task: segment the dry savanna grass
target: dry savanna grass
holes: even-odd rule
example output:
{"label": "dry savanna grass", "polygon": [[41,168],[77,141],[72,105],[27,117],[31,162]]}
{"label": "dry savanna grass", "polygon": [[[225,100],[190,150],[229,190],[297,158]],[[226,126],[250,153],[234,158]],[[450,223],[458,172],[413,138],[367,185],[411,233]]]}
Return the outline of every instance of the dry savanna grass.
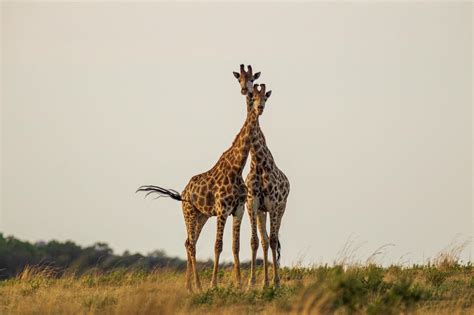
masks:
{"label": "dry savanna grass", "polygon": [[[26,268],[18,277],[0,282],[0,314],[134,314],[217,313],[221,314],[248,313],[272,314],[276,313],[321,314],[390,314],[409,313],[432,314],[474,314],[474,273],[471,265],[445,261],[440,265],[430,265],[405,267],[395,266],[384,268],[374,264],[351,266],[326,266],[282,268],[282,288],[236,288],[233,283],[231,269],[222,270],[220,276],[221,281],[219,289],[208,289],[211,275],[211,269],[204,269],[200,271],[205,287],[203,292],[190,294],[185,290],[184,273],[170,270],[158,270],[148,272],[119,269],[104,273],[92,272],[79,276],[67,273],[59,276],[50,268]],[[262,271],[258,270],[258,280],[262,281]],[[244,276],[248,279],[248,270],[244,270]]]}

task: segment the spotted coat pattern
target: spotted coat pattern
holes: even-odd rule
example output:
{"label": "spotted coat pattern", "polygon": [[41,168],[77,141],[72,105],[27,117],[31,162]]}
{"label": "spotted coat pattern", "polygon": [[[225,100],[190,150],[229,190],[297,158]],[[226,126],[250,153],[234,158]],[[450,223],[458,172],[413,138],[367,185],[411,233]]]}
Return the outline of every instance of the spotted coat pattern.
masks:
{"label": "spotted coat pattern", "polygon": [[242,176],[242,172],[248,157],[257,120],[258,114],[256,110],[248,112],[244,125],[228,150],[223,153],[213,168],[206,172],[192,177],[181,195],[183,200],[182,206],[188,237],[185,243],[188,257],[188,265],[186,283],[188,289],[192,291],[191,278],[192,273],[196,285],[200,290],[201,286],[196,267],[196,243],[202,229],[209,217],[217,216],[217,226],[215,246],[215,258],[211,286],[217,286],[217,277],[219,265],[219,258],[222,251],[224,226],[229,215],[233,214],[233,240],[234,268],[236,281],[239,286],[241,281],[239,254],[240,246],[240,227],[247,195],[247,189]]}

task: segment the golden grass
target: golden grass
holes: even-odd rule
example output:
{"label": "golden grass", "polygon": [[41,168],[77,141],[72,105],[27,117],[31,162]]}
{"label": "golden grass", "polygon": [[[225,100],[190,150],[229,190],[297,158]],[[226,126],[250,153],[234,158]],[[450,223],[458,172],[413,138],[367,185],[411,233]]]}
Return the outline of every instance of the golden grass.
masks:
{"label": "golden grass", "polygon": [[[228,314],[256,313],[265,314],[285,313],[300,314],[351,314],[355,313],[384,314],[414,313],[421,314],[474,314],[474,273],[471,265],[452,264],[441,268],[433,266],[415,266],[408,268],[396,266],[384,268],[375,265],[355,266],[350,268],[322,266],[309,268],[282,268],[282,287],[263,289],[259,287],[251,290],[236,288],[233,283],[231,269],[223,270],[220,275],[220,288],[208,289],[211,273],[209,269],[201,270],[201,274],[205,288],[203,292],[191,294],[185,290],[184,273],[169,270],[157,270],[153,272],[129,271],[120,269],[105,273],[92,272],[79,276],[68,274],[59,277],[52,268],[27,268],[16,278],[0,282],[0,314],[174,314],[178,313],[205,314],[211,313]],[[261,270],[258,270],[258,279],[262,280]],[[248,278],[248,270],[244,270],[244,277]]]}

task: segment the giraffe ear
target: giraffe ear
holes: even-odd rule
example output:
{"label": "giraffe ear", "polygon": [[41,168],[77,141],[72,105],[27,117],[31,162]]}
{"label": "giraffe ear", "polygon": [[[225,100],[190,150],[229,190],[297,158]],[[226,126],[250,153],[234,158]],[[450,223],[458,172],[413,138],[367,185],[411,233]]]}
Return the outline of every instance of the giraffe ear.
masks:
{"label": "giraffe ear", "polygon": [[266,93],[265,95],[267,99],[268,98],[271,96],[272,91],[271,90],[267,92]]}
{"label": "giraffe ear", "polygon": [[261,74],[261,72],[257,72],[256,74],[255,72],[253,79],[255,80],[259,78]]}
{"label": "giraffe ear", "polygon": [[233,72],[234,77],[237,79],[241,78],[240,77],[240,74],[236,72]]}

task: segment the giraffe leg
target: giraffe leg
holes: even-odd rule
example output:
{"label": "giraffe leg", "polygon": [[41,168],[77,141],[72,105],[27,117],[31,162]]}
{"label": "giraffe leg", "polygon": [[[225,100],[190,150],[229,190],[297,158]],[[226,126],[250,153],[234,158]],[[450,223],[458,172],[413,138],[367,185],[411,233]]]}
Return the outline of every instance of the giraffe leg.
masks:
{"label": "giraffe leg", "polygon": [[251,267],[249,283],[249,287],[255,285],[256,281],[256,257],[259,244],[258,244],[257,223],[258,200],[251,198],[247,199],[247,209],[249,213],[251,228],[252,235],[251,236],[251,248],[252,250]]}
{"label": "giraffe leg", "polygon": [[191,257],[188,250],[188,245],[189,239],[186,239],[185,243],[185,247],[187,252],[187,260],[186,279],[186,289],[190,292],[192,292],[191,278],[192,276],[192,266]]}
{"label": "giraffe leg", "polygon": [[223,234],[225,225],[227,218],[227,216],[221,214],[217,216],[217,228],[215,246],[215,256],[213,272],[211,284],[212,287],[217,287],[217,282],[219,263],[219,258],[222,251],[223,243]]}
{"label": "giraffe leg", "polygon": [[200,283],[197,272],[196,263],[196,245],[195,240],[193,235],[194,225],[194,221],[188,225],[188,237],[185,243],[186,249],[187,249],[188,261],[186,279],[186,286],[188,290],[192,291],[191,278],[191,273],[195,274],[194,275],[195,283],[197,288],[201,291]]}
{"label": "giraffe leg", "polygon": [[197,223],[195,229],[195,234],[196,244],[198,240],[203,227],[207,221],[209,217],[206,216],[202,214],[199,214],[197,218]]}
{"label": "giraffe leg", "polygon": [[[196,245],[203,227],[207,221],[208,217],[200,213],[197,216],[196,220],[196,224],[194,230],[194,244]],[[195,283],[198,289],[201,290],[202,288],[198,274],[195,261],[196,261],[194,257],[194,271],[193,269]]]}
{"label": "giraffe leg", "polygon": [[270,246],[272,251],[273,265],[273,280],[275,288],[280,286],[279,267],[280,246],[279,237],[279,231],[281,220],[284,211],[283,207],[283,211],[279,211],[270,213]]}
{"label": "giraffe leg", "polygon": [[191,270],[193,273],[197,288],[201,291],[200,283],[197,272],[196,263],[196,244],[195,233],[197,222],[195,213],[193,207],[187,204],[183,203],[183,211],[185,219],[188,237],[185,243],[188,258],[186,280],[186,286],[188,290],[192,291],[191,278]]}
{"label": "giraffe leg", "polygon": [[264,287],[267,287],[269,285],[268,268],[268,256],[269,240],[266,228],[266,223],[267,213],[261,210],[258,210],[257,215],[259,231],[260,231],[261,240],[263,251],[264,273]]}
{"label": "giraffe leg", "polygon": [[238,287],[241,287],[241,281],[240,262],[239,258],[240,244],[240,230],[242,219],[244,212],[244,204],[238,206],[233,216],[233,245],[232,247],[234,259],[234,264],[235,280]]}

